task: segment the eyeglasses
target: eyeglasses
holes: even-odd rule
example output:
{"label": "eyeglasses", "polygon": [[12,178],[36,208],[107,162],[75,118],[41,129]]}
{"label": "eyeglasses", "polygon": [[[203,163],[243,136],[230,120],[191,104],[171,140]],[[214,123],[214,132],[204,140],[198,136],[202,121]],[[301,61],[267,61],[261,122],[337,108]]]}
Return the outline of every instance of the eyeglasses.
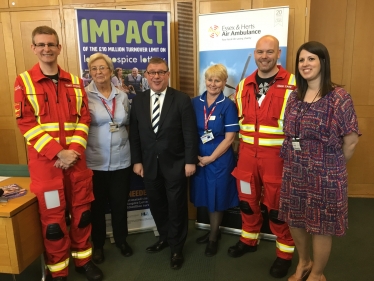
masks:
{"label": "eyeglasses", "polygon": [[147,72],[150,77],[154,77],[157,73],[160,77],[162,77],[169,71],[156,71],[158,72],[154,71],[147,71]]}
{"label": "eyeglasses", "polygon": [[101,72],[105,70],[105,69],[109,69],[109,67],[104,66],[101,66],[97,67],[93,67],[89,70],[92,72],[96,72],[100,70]]}
{"label": "eyeglasses", "polygon": [[50,49],[56,48],[60,45],[59,44],[47,43],[48,44],[42,43],[37,43],[39,44],[34,44],[35,48],[36,47],[41,49],[46,47],[44,46],[48,46],[48,48],[52,48]]}

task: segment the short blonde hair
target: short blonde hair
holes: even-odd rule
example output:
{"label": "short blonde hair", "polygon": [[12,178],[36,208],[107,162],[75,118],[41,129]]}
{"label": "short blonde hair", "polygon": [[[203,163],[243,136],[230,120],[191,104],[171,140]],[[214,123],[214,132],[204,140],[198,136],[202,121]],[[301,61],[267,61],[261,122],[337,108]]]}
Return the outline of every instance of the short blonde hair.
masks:
{"label": "short blonde hair", "polygon": [[103,59],[104,60],[111,71],[112,72],[114,71],[114,67],[112,61],[109,57],[108,55],[101,53],[93,53],[89,58],[88,63],[88,67],[90,70],[92,63],[99,59]]}
{"label": "short blonde hair", "polygon": [[222,64],[216,64],[211,66],[206,70],[205,75],[205,79],[208,79],[212,77],[218,77],[220,80],[225,81],[227,80],[228,76],[226,67]]}

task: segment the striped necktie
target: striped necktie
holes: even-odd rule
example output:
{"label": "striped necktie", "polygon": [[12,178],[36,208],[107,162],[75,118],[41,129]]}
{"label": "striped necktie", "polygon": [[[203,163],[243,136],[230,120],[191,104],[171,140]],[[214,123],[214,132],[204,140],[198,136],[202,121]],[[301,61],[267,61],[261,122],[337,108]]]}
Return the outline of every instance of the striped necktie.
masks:
{"label": "striped necktie", "polygon": [[155,93],[155,97],[153,105],[152,116],[152,127],[154,132],[157,133],[158,129],[159,122],[160,118],[160,103],[159,98],[161,94],[162,93]]}

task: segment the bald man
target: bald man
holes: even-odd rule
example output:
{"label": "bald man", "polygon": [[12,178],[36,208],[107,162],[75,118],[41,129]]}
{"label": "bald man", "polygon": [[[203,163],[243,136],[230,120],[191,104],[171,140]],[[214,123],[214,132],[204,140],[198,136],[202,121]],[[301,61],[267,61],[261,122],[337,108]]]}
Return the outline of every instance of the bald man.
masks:
{"label": "bald man", "polygon": [[130,85],[133,86],[134,89],[137,94],[143,92],[142,80],[143,78],[139,73],[138,69],[135,66],[132,70],[132,72],[125,76],[125,82],[124,80],[125,85],[129,87]]}
{"label": "bald man", "polygon": [[259,38],[254,51],[254,57],[258,69],[249,76],[241,81],[237,87],[235,101],[238,110],[240,129],[240,152],[237,166],[232,173],[237,178],[237,187],[239,195],[242,220],[242,233],[238,243],[227,250],[230,257],[239,257],[248,252],[256,252],[263,220],[260,206],[262,202],[268,209],[270,230],[277,236],[276,247],[276,253],[277,257],[270,269],[270,274],[276,278],[281,278],[287,275],[294,250],[294,244],[288,226],[285,222],[278,220],[279,199],[282,175],[283,159],[279,157],[280,149],[284,139],[283,126],[284,109],[289,95],[295,87],[295,77],[277,64],[281,51],[279,47],[279,41],[273,36],[267,35]]}

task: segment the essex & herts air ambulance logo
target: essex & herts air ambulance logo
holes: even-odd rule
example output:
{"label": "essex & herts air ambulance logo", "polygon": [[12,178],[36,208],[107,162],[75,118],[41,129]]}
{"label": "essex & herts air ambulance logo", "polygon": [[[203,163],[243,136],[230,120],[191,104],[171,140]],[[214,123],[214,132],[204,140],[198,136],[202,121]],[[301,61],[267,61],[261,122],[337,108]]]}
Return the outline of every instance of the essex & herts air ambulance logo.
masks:
{"label": "essex & herts air ambulance logo", "polygon": [[210,27],[209,28],[208,33],[209,31],[209,35],[211,38],[215,38],[219,36],[220,35],[219,26],[215,25],[214,25]]}

